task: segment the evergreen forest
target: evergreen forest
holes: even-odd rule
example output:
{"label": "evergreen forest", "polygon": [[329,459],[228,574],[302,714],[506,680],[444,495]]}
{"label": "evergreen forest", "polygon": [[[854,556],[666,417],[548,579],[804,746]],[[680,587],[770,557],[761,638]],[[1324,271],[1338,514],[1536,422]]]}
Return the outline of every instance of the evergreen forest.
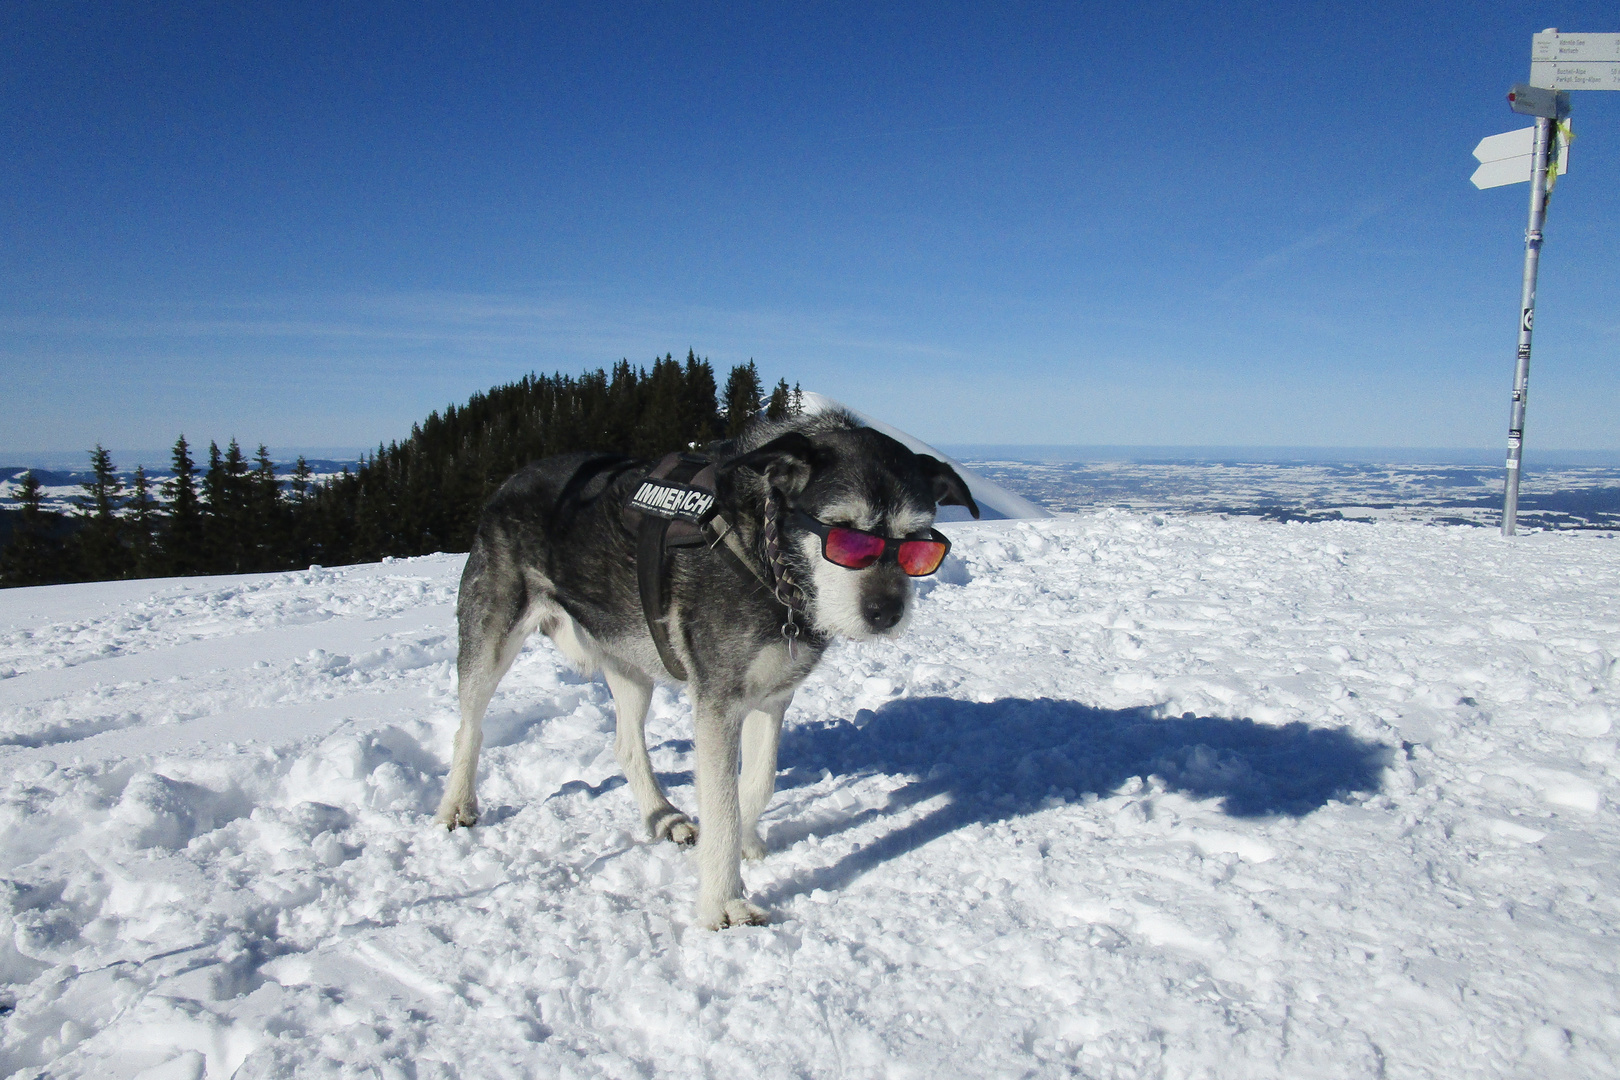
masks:
{"label": "evergreen forest", "polygon": [[767,395],[753,361],[732,368],[723,388],[717,386],[713,365],[690,350],[683,364],[668,353],[648,369],[625,361],[577,376],[532,374],[427,416],[405,439],[383,445],[335,475],[317,477],[302,456],[288,475],[280,476],[264,445],[250,458],[233,438],[223,450],[212,441],[202,459],[182,434],[172,448],[169,476],[154,481],[139,467],[126,484],[102,446],[90,452],[91,474],[68,515],[46,509],[39,479],[30,470],[16,487],[10,540],[0,551],[0,585],[11,586],[166,576],[274,571],[468,549],[482,505],[506,478],[530,461],[560,453],[592,449],[649,458],[737,434],[758,412],[777,419],[799,410],[801,394],[782,379]]}

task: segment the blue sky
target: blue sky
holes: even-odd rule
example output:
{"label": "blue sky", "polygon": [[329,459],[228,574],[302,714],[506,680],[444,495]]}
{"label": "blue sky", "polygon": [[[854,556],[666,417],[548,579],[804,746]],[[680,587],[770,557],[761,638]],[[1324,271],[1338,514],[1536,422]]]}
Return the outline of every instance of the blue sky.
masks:
{"label": "blue sky", "polygon": [[[1620,31],[1614,4],[795,4],[392,5],[11,3],[0,6],[0,191],[0,384],[6,388],[0,452],[167,446],[176,435],[279,446],[362,446],[401,436],[426,412],[532,370],[571,372],[695,348],[720,370],[753,357],[770,381],[783,375],[939,443],[1492,447],[1505,441],[1527,188],[1472,189],[1473,144],[1528,122],[1507,109],[1506,87],[1525,78],[1535,30]],[[1544,253],[1526,446],[1620,449],[1620,92],[1575,94],[1572,168],[1553,198]]]}

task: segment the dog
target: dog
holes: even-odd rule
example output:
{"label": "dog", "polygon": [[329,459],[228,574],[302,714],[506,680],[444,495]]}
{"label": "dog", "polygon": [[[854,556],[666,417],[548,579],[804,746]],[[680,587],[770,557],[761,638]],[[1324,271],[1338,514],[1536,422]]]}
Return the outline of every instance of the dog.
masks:
{"label": "dog", "polygon": [[[950,543],[932,528],[937,504],[959,505],[980,516],[968,487],[948,464],[911,450],[839,409],[775,421],[756,419],[737,437],[705,448],[713,492],[658,480],[652,463],[599,454],[567,454],[530,464],[506,481],[484,507],[461,579],[457,606],[460,721],[447,786],[435,819],[449,829],[477,824],[476,775],[482,720],[495,689],[533,631],[543,632],[581,671],[603,673],[618,717],[614,749],[651,838],[696,845],[700,878],[697,919],[712,928],[765,923],[768,914],[745,898],[739,859],[766,854],[756,823],[774,792],[781,724],[790,699],[835,636],[862,640],[901,632],[914,597],[911,578],[936,570]],[[694,711],[697,822],[671,804],[652,769],[642,729],[656,679],[685,680]],[[650,505],[655,513],[696,506],[703,542],[675,548],[646,547],[626,526],[625,505]]]}

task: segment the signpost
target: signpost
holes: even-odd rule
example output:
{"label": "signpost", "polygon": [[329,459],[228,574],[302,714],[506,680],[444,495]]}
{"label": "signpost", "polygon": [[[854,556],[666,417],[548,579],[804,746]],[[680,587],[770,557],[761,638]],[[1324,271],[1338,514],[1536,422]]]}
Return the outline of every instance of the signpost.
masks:
{"label": "signpost", "polygon": [[1569,90],[1620,90],[1620,34],[1561,34],[1554,28],[1533,35],[1531,83],[1515,85],[1507,96],[1514,112],[1537,117],[1535,126],[1486,138],[1475,148],[1474,156],[1482,163],[1470,179],[1480,189],[1530,181],[1531,187],[1507,456],[1502,535],[1507,538],[1515,534],[1538,267],[1548,196],[1556,177],[1568,171]]}
{"label": "signpost", "polygon": [[1554,28],[1534,35],[1530,82],[1531,86],[1562,90],[1620,90],[1620,34],[1559,34]]}

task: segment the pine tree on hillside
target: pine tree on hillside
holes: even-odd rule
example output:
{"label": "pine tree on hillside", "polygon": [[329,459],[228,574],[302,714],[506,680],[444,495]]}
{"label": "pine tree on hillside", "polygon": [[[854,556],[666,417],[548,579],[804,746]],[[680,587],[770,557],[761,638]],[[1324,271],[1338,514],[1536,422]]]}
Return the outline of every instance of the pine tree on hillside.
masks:
{"label": "pine tree on hillside", "polygon": [[587,433],[587,444],[584,448],[628,452],[637,442],[636,434],[641,422],[642,388],[637,369],[633,368],[625,358],[614,367],[607,385],[602,431]]}
{"label": "pine tree on hillside", "polygon": [[[371,468],[361,474],[360,503],[357,508],[355,519],[356,544],[365,561],[374,561],[388,555],[409,553],[399,550],[396,542],[399,536],[399,507],[395,498],[395,486],[391,467],[394,463],[385,453],[385,448],[381,446],[371,460]],[[515,458],[521,435],[521,425],[515,421],[508,430],[507,452]]]}
{"label": "pine tree on hillside", "polygon": [[16,495],[22,513],[10,541],[0,553],[0,585],[15,586],[48,584],[63,580],[61,543],[53,536],[59,516],[43,509],[42,485],[31,469],[24,476]]}
{"label": "pine tree on hillside", "polygon": [[172,477],[161,486],[168,505],[167,523],[162,536],[164,573],[177,575],[195,574],[204,570],[204,521],[197,489],[195,464],[189,453],[189,447],[182,433],[173,447],[171,461]]}
{"label": "pine tree on hillside", "polygon": [[162,507],[152,496],[150,484],[142,466],[138,464],[133,478],[130,497],[126,511],[124,525],[128,540],[131,565],[131,576],[138,578],[158,576],[162,571],[162,554],[158,539],[158,526]]}
{"label": "pine tree on hillside", "polygon": [[207,514],[213,514],[221,512],[225,504],[226,475],[223,463],[223,456],[216,442],[210,440],[208,466],[201,483],[201,500]]}
{"label": "pine tree on hillside", "polygon": [[301,504],[309,495],[311,490],[313,473],[305,457],[301,454],[297,459],[289,481],[291,493],[291,501],[295,504]]}
{"label": "pine tree on hillside", "polygon": [[237,439],[233,437],[228,445],[223,461],[224,474],[222,535],[225,541],[220,550],[227,559],[223,568],[226,572],[241,573],[251,569],[250,556],[252,549],[252,508],[248,464]]}
{"label": "pine tree on hillside", "polygon": [[751,358],[747,365],[734,366],[729,375],[725,390],[725,437],[734,438],[759,411],[762,388],[756,364]]}
{"label": "pine tree on hillside", "polygon": [[249,569],[260,571],[281,569],[291,564],[287,561],[287,523],[279,480],[265,445],[261,443],[258,447],[251,474],[245,478],[249,533]]}
{"label": "pine tree on hillside", "polygon": [[779,381],[770,394],[765,411],[766,418],[773,420],[782,420],[793,414],[792,399],[792,393],[784,377]]}
{"label": "pine tree on hillside", "polygon": [[699,360],[690,348],[683,372],[682,410],[685,423],[684,442],[690,447],[701,447],[722,434],[723,430],[716,399],[717,389],[713,367],[707,359]]}
{"label": "pine tree on hillside", "polygon": [[206,572],[235,573],[248,571],[252,529],[250,491],[247,463],[237,440],[233,437],[223,455],[214,441],[210,443],[209,466],[202,483],[205,546],[202,570]]}
{"label": "pine tree on hillside", "polygon": [[226,572],[230,566],[228,526],[228,492],[229,482],[222,455],[216,441],[210,440],[208,466],[201,483],[201,499],[204,543],[198,554],[199,570],[204,573]]}
{"label": "pine tree on hillside", "polygon": [[287,537],[286,564],[291,567],[311,566],[315,552],[311,508],[317,494],[313,470],[304,456],[299,455],[289,479],[289,494],[286,513]]}
{"label": "pine tree on hillside", "polygon": [[685,388],[681,365],[670,354],[655,360],[652,371],[645,381],[645,401],[641,420],[629,449],[632,454],[641,457],[652,457],[687,444],[687,425],[682,414]]}
{"label": "pine tree on hillside", "polygon": [[[654,457],[672,450],[703,446],[745,425],[761,408],[761,384],[753,360],[730,371],[721,416],[713,365],[690,348],[683,363],[670,353],[654,358],[650,371],[622,359],[609,370],[598,369],[575,376],[531,374],[429,415],[403,440],[382,445],[339,475],[317,481],[307,461],[300,460],[284,493],[263,445],[249,462],[234,438],[224,451],[211,441],[205,469],[199,469],[183,435],[173,447],[173,474],[157,497],[141,470],[134,499],[122,519],[128,552],[147,549],[145,522],[153,524],[157,567],[143,553],[141,573],[236,573],[315,564],[336,565],[394,555],[467,550],[485,501],[502,482],[529,462],[548,456],[579,451],[608,451]],[[64,559],[62,577],[74,569]]]}
{"label": "pine tree on hillside", "polygon": [[108,452],[99,444],[91,453],[92,479],[81,484],[84,494],[75,498],[77,514],[85,524],[73,538],[79,580],[112,580],[124,577],[132,568],[118,511],[122,505],[123,485]]}

